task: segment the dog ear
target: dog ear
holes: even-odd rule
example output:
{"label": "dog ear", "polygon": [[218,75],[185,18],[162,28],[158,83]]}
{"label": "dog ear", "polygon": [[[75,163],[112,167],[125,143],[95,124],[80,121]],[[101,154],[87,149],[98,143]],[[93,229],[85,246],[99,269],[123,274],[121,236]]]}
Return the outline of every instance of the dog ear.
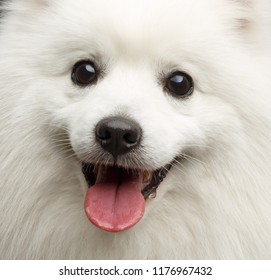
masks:
{"label": "dog ear", "polygon": [[27,2],[25,3],[38,6],[45,6],[50,5],[48,4],[52,1],[48,0],[26,0],[23,2]]}
{"label": "dog ear", "polygon": [[32,10],[34,12],[41,9],[46,8],[46,7],[51,5],[52,1],[53,0],[20,0],[16,1],[4,0],[0,0],[2,3],[2,9],[4,11],[8,11],[10,10],[14,12],[18,12],[18,14],[22,14],[25,12],[29,13],[29,10]]}
{"label": "dog ear", "polygon": [[[234,28],[243,32],[249,32],[251,31],[253,27],[253,23],[255,22],[254,16],[255,10],[255,1],[251,0],[226,0],[229,2],[233,5],[233,11]],[[257,0],[260,1],[262,0]]]}
{"label": "dog ear", "polygon": [[40,7],[48,6],[52,0],[22,0],[14,2],[7,0],[0,0],[0,11],[4,12],[5,11],[13,10],[18,11],[28,9],[34,9]]}
{"label": "dog ear", "polygon": [[243,39],[248,43],[255,45],[255,44],[259,47],[269,48],[271,44],[271,18],[270,14],[271,10],[271,0],[223,0],[228,2],[230,9],[230,18],[233,28],[234,32],[237,32],[238,36]]}
{"label": "dog ear", "polygon": [[33,4],[40,5],[47,5],[50,0],[20,0],[23,1],[27,4],[28,3],[29,3],[33,5]]}
{"label": "dog ear", "polygon": [[245,32],[253,32],[261,26],[268,24],[269,21],[270,23],[271,1],[269,0],[227,0],[233,7],[234,23],[234,27],[238,30]]}

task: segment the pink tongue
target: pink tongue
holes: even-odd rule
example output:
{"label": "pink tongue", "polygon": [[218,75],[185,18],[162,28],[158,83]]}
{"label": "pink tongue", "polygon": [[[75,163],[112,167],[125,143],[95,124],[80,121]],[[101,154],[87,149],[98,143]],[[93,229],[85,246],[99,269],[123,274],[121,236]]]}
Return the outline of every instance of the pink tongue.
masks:
{"label": "pink tongue", "polygon": [[128,229],[136,224],[143,217],[145,205],[145,201],[143,195],[141,194],[142,178],[142,174],[135,176],[128,173],[122,170],[121,172],[127,174],[118,175],[119,170],[114,167],[110,167],[105,173],[99,174],[95,185],[90,188],[87,192],[85,200],[85,211],[88,218],[94,225],[104,230],[112,232],[116,232]]}

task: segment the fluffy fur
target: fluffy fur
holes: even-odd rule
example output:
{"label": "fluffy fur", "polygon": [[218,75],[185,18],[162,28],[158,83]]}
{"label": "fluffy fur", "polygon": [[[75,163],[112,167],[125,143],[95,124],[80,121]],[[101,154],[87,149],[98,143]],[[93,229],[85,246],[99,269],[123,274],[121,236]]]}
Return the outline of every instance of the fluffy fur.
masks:
{"label": "fluffy fur", "polygon": [[[12,0],[3,4],[0,40],[0,159],[0,258],[7,259],[261,259],[271,258],[271,104],[269,20],[270,1],[198,0],[136,0],[98,0]],[[160,185],[156,199],[147,201],[146,212],[142,220],[130,230],[118,233],[105,232],[93,226],[87,219],[83,211],[84,197],[87,186],[82,174],[80,160],[86,156],[91,160],[98,160],[99,148],[95,142],[93,130],[99,119],[116,114],[128,115],[141,125],[144,137],[140,152],[132,159],[123,160],[119,165],[147,169],[157,169],[179,156],[164,182]],[[193,95],[186,99],[177,99],[164,92],[163,78],[175,70],[186,71],[194,78],[195,88]],[[102,68],[102,77],[95,85],[82,89],[71,83],[71,72],[74,64],[81,59],[92,59]]]}

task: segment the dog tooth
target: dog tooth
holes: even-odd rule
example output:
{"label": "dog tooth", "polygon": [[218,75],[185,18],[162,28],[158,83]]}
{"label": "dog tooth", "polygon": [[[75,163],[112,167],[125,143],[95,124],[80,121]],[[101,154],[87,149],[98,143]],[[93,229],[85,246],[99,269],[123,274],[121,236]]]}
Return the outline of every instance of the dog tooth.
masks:
{"label": "dog tooth", "polygon": [[150,182],[150,181],[152,177],[152,172],[148,171],[144,171],[143,176],[143,183],[147,183]]}
{"label": "dog tooth", "polygon": [[155,199],[157,195],[157,194],[156,190],[152,192],[148,197],[150,199]]}

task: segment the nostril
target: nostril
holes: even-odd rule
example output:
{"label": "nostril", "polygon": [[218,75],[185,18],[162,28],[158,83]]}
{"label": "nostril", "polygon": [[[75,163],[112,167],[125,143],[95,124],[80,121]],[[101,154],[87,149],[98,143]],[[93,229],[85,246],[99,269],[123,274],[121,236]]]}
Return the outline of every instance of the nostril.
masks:
{"label": "nostril", "polygon": [[123,139],[126,143],[131,145],[136,144],[139,140],[140,132],[138,131],[132,131],[128,132],[123,135]]}
{"label": "nostril", "polygon": [[103,141],[108,140],[110,140],[111,136],[110,130],[105,126],[103,125],[98,125],[96,128],[96,138]]}

